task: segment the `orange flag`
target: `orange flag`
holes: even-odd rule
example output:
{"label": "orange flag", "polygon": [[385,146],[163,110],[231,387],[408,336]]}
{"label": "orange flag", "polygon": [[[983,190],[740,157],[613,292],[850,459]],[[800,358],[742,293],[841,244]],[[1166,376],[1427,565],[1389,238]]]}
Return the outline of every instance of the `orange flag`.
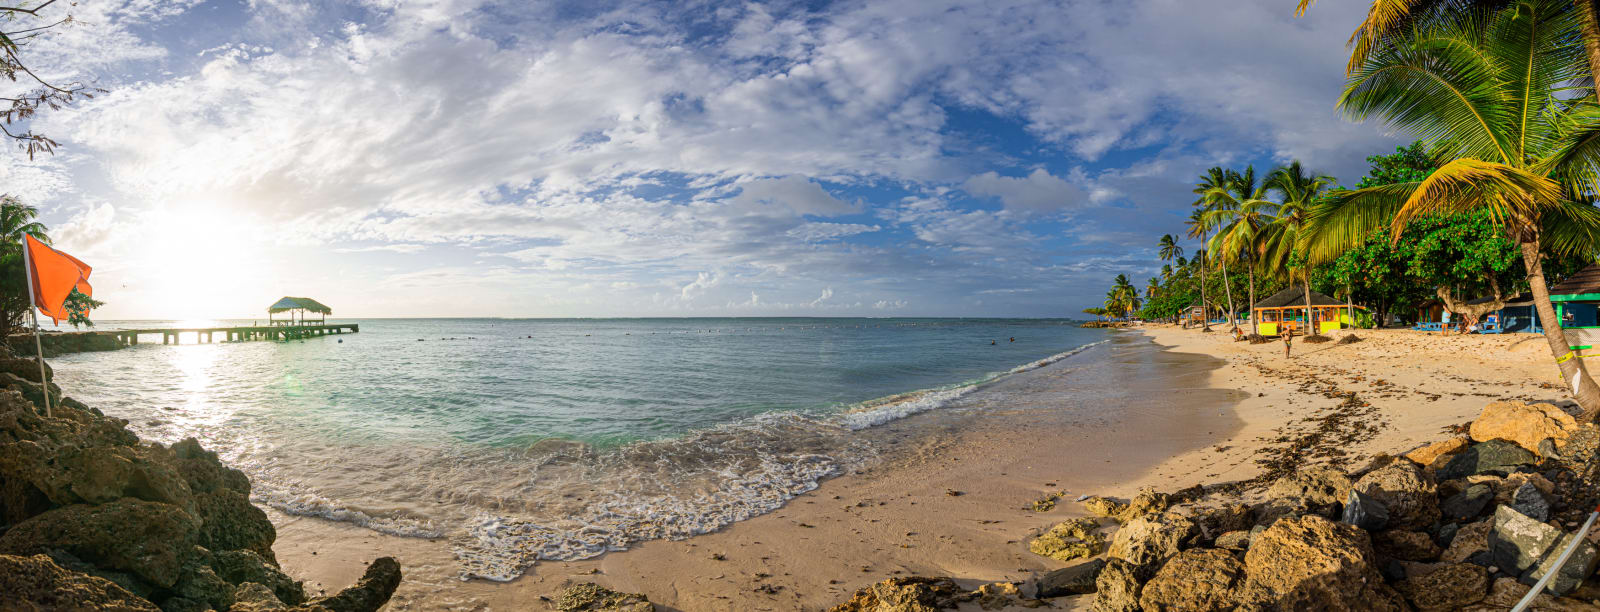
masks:
{"label": "orange flag", "polygon": [[51,248],[29,235],[24,235],[25,246],[29,267],[28,271],[32,288],[34,303],[42,313],[56,323],[69,317],[64,302],[74,288],[86,295],[92,296],[92,288],[87,281],[91,271],[90,266],[71,256]]}

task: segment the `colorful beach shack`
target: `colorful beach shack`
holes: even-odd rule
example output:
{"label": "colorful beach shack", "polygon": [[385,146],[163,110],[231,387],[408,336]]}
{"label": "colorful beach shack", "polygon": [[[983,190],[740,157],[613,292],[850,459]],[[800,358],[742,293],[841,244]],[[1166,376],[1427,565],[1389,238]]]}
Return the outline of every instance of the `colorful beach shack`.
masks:
{"label": "colorful beach shack", "polygon": [[[331,315],[331,308],[313,299],[300,297],[290,297],[286,296],[268,307],[269,319],[269,325],[299,326],[310,325],[325,325],[326,316]],[[287,319],[277,319],[274,315],[285,312],[289,313]],[[320,314],[319,319],[311,320],[306,317],[307,313]]]}
{"label": "colorful beach shack", "polygon": [[[1289,287],[1257,302],[1252,308],[1252,320],[1257,334],[1273,337],[1291,329],[1295,334],[1305,334],[1313,327],[1306,322],[1305,289],[1301,287]],[[1319,333],[1354,326],[1355,322],[1349,313],[1348,305],[1327,295],[1310,291],[1314,329]]]}
{"label": "colorful beach shack", "polygon": [[1199,300],[1198,300],[1182,311],[1180,316],[1185,327],[1201,326],[1204,324],[1207,313]]}
{"label": "colorful beach shack", "polygon": [[1587,350],[1600,346],[1600,265],[1591,264],[1550,288],[1550,297],[1572,350]]}

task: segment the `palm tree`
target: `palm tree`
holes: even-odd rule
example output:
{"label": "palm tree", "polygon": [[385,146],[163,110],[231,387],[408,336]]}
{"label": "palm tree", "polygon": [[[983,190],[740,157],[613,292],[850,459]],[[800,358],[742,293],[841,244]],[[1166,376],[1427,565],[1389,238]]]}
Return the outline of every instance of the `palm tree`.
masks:
{"label": "palm tree", "polygon": [[1167,281],[1171,279],[1173,272],[1173,266],[1170,264],[1164,264],[1161,269],[1160,276],[1163,281]]}
{"label": "palm tree", "polygon": [[1114,280],[1113,286],[1107,295],[1106,300],[1107,309],[1112,311],[1125,318],[1140,307],[1140,302],[1137,289],[1133,286],[1125,274],[1119,274]]}
{"label": "palm tree", "polygon": [[19,327],[30,306],[28,298],[26,274],[23,268],[22,248],[24,235],[29,235],[46,244],[50,243],[46,226],[36,221],[38,210],[9,195],[0,195],[0,338],[7,337]]}
{"label": "palm tree", "polygon": [[[1269,199],[1267,185],[1257,182],[1253,166],[1248,166],[1244,172],[1227,171],[1227,185],[1209,191],[1214,207],[1202,216],[1205,226],[1218,229],[1207,248],[1212,252],[1221,254],[1225,265],[1230,260],[1242,260],[1249,276],[1249,306],[1256,304],[1255,273],[1259,263],[1264,229],[1273,221],[1278,205]],[[1257,333],[1255,319],[1251,315],[1252,334]]]}
{"label": "palm tree", "polygon": [[1386,225],[1397,240],[1410,220],[1429,215],[1487,211],[1508,237],[1519,245],[1548,345],[1587,420],[1600,416],[1600,392],[1581,359],[1576,359],[1552,307],[1542,266],[1541,249],[1591,254],[1600,231],[1600,210],[1575,200],[1600,188],[1600,107],[1591,101],[1565,98],[1565,86],[1583,76],[1585,69],[1578,12],[1563,0],[1521,0],[1505,11],[1467,11],[1404,31],[1404,37],[1374,51],[1351,76],[1338,106],[1357,121],[1375,116],[1425,139],[1437,158],[1448,161],[1423,180],[1335,193],[1311,215],[1309,255],[1318,262],[1355,243],[1353,237]]}
{"label": "palm tree", "polygon": [[[1211,167],[1200,179],[1192,191],[1199,197],[1191,205],[1195,209],[1185,223],[1188,227],[1187,234],[1189,238],[1198,238],[1202,245],[1206,244],[1209,227],[1205,225],[1203,218],[1204,213],[1213,207],[1214,200],[1209,194],[1215,189],[1223,187],[1227,184],[1227,174],[1222,167]],[[1196,252],[1196,259],[1201,261],[1200,270],[1203,331],[1209,332],[1209,315],[1204,258],[1205,250]],[[1228,321],[1237,329],[1237,325],[1233,319],[1231,293],[1230,288]]]}
{"label": "palm tree", "polygon": [[1173,235],[1169,234],[1165,234],[1161,238],[1158,244],[1159,248],[1159,256],[1162,261],[1170,261],[1183,254],[1184,250],[1176,241]]}
{"label": "palm tree", "polygon": [[1160,282],[1158,278],[1154,277],[1148,279],[1145,294],[1147,299],[1154,299],[1160,291]]}
{"label": "palm tree", "polygon": [[1263,262],[1268,272],[1293,279],[1291,260],[1300,259],[1299,266],[1303,286],[1308,333],[1319,333],[1313,321],[1311,293],[1309,283],[1313,263],[1305,258],[1301,248],[1306,223],[1313,205],[1337,182],[1333,177],[1315,173],[1308,174],[1298,159],[1287,166],[1278,168],[1269,175],[1265,185],[1279,194],[1281,202],[1265,237]]}

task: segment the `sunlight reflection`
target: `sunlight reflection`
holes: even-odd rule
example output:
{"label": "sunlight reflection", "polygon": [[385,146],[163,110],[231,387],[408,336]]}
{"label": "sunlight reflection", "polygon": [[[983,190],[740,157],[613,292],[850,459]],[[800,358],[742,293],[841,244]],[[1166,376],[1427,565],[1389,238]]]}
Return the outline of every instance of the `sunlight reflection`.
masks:
{"label": "sunlight reflection", "polygon": [[219,392],[216,388],[218,360],[220,347],[215,345],[176,346],[172,351],[172,363],[178,374],[178,386],[185,401],[182,413],[190,424],[206,427],[215,427],[224,423],[232,416],[230,411],[219,410],[214,398]]}

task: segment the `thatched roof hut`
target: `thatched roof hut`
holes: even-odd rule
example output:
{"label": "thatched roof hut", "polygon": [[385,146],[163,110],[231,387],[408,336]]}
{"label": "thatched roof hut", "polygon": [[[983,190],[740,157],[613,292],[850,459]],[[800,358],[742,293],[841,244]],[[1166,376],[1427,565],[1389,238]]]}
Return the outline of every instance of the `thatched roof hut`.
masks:
{"label": "thatched roof hut", "polygon": [[[327,316],[332,314],[331,308],[311,298],[285,296],[268,307],[269,319],[269,324],[283,325],[306,324],[322,324]],[[316,313],[322,315],[319,319],[312,321],[305,319],[306,313]],[[290,315],[288,319],[274,319],[272,315],[288,311]],[[295,314],[299,314],[298,324]]]}

